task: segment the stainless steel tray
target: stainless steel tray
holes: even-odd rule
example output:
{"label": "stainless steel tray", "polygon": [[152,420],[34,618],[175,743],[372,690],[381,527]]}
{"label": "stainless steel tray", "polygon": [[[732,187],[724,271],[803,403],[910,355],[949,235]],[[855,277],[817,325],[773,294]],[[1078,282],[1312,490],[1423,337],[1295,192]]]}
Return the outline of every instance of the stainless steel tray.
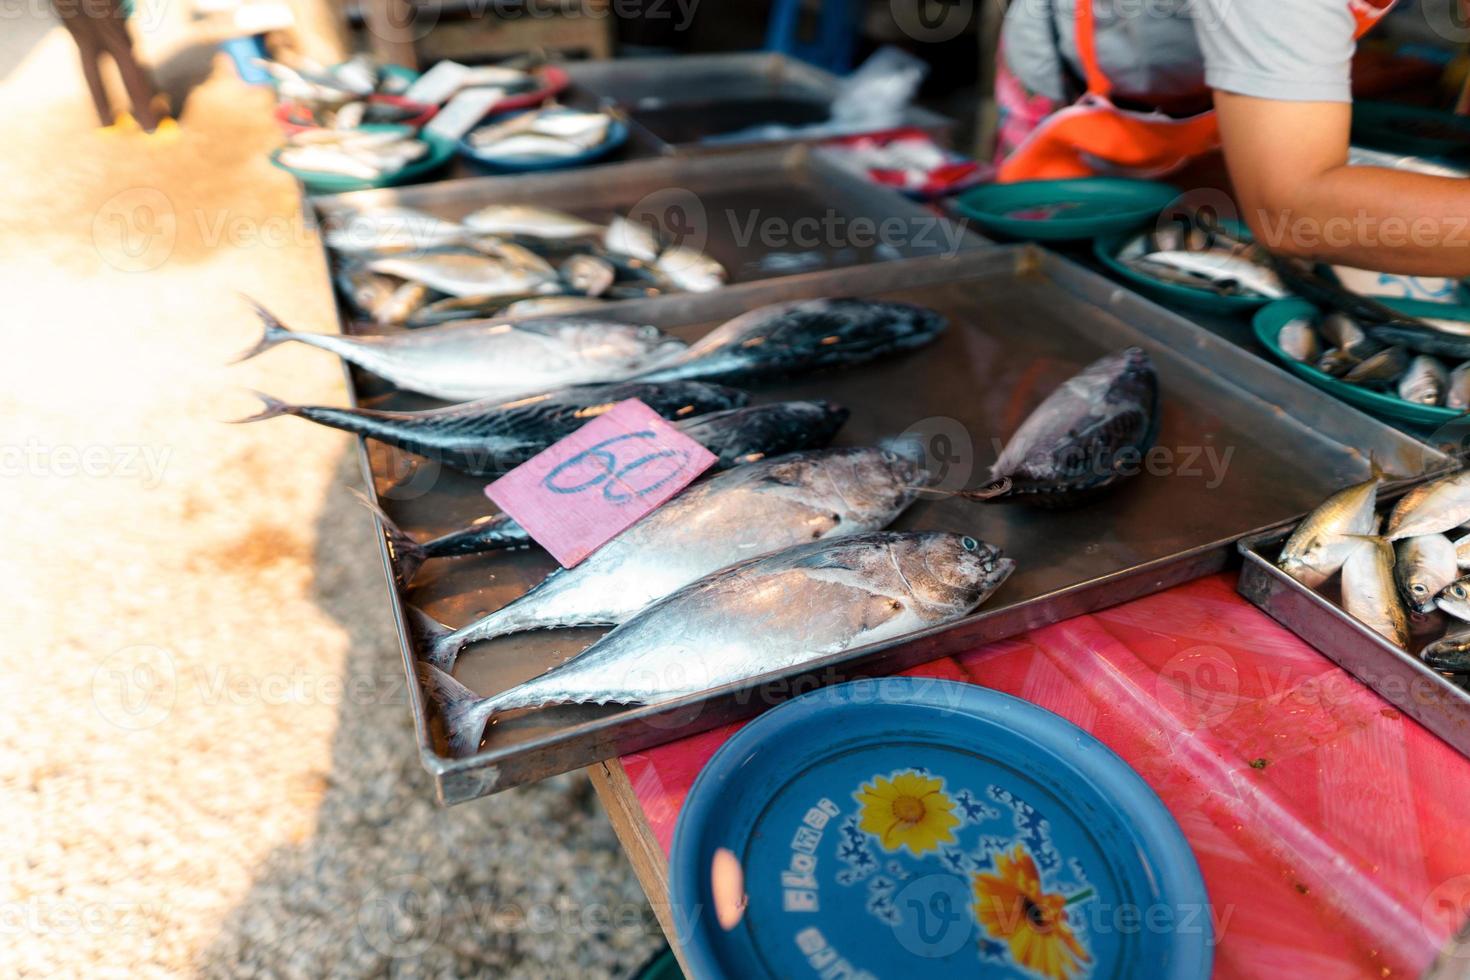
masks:
{"label": "stainless steel tray", "polygon": [[[1274,563],[1296,522],[1245,538],[1237,544],[1243,562],[1237,587],[1240,594],[1416,721],[1425,726],[1462,754],[1470,757],[1470,691],[1454,680],[1426,666],[1416,655],[1438,632],[1415,634],[1410,652],[1400,649],[1341,609],[1336,579],[1321,593],[1302,584],[1278,569]],[[1391,500],[1407,487],[1398,487],[1394,493],[1380,493],[1381,502]]]}
{"label": "stainless steel tray", "polygon": [[[811,142],[805,138],[702,142],[703,137],[767,122],[812,123],[803,110],[828,106],[839,91],[840,79],[824,70],[781,54],[762,52],[685,55],[675,58],[638,58],[574,62],[564,65],[573,83],[569,100],[575,104],[617,106],[631,118],[635,140],[656,152],[679,154],[717,153],[763,145]],[[897,126],[923,130],[943,146],[949,145],[953,121],[918,106],[908,106]]]}
{"label": "stainless steel tray", "polygon": [[660,158],[604,166],[583,172],[468,178],[407,187],[369,190],[309,198],[307,207],[323,217],[342,210],[391,206],[414,207],[454,221],[489,203],[512,202],[552,207],[598,221],[633,212],[638,220],[655,222],[670,239],[705,251],[724,265],[733,283],[904,257],[945,254],[986,244],[986,240],[958,222],[833,165],[821,151],[805,146],[763,148],[738,154],[692,158]]}
{"label": "stainless steel tray", "polygon": [[[741,718],[820,682],[892,671],[1152,592],[1226,567],[1236,539],[1304,514],[1334,488],[1367,473],[1369,453],[1391,471],[1412,475],[1447,465],[1444,457],[1290,377],[1179,317],[1047,252],[1022,247],[971,251],[951,259],[913,259],[732,287],[715,293],[609,306],[605,312],[623,319],[658,323],[689,339],[756,305],[799,297],[860,295],[913,301],[933,307],[950,318],[950,327],[932,347],[887,362],[763,389],[761,399],[825,395],[854,409],[839,443],[865,444],[915,427],[950,439],[952,466],[973,462],[971,484],[979,483],[1002,441],[1050,388],[1102,353],[1135,343],[1151,351],[1164,386],[1160,446],[1175,454],[1172,475],[1142,475],[1092,507],[1057,514],[944,499],[918,503],[896,526],[964,530],[1001,545],[1020,564],[1017,572],[981,612],[952,626],[833,656],[815,665],[655,706],[556,707],[509,715],[492,726],[484,749],[470,759],[445,758],[417,683],[408,685],[420,749],[443,803],[459,802]],[[418,535],[450,529],[487,512],[482,481],[448,472],[376,443],[364,443],[364,472],[375,496],[396,521]],[[431,563],[408,597],[442,622],[459,625],[520,595],[555,567],[542,552],[526,552]],[[487,696],[524,680],[581,650],[599,630],[523,634],[467,649],[455,673],[463,682]],[[353,372],[354,397],[397,409],[427,404],[363,373]],[[395,589],[392,602],[410,678],[415,657],[404,620],[404,595]],[[1196,452],[1231,453],[1217,486]]]}

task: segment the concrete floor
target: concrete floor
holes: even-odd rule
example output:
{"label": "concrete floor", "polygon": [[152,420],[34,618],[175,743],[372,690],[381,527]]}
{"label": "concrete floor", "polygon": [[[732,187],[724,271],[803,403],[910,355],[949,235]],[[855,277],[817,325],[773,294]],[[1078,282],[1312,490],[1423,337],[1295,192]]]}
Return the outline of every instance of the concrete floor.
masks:
{"label": "concrete floor", "polygon": [[584,777],[574,775],[441,812],[416,759],[370,520],[343,489],[358,481],[349,439],[291,418],[236,428],[219,422],[253,410],[245,386],[301,401],[341,403],[345,391],[335,359],[306,349],[280,349],[238,367],[222,366],[257,334],[240,292],[263,301],[294,326],[329,330],[333,312],[316,245],[300,228],[296,186],[264,159],[275,140],[268,92],[244,87],[188,33],[150,35],[149,55],[176,94],[196,81],[173,138],[98,132],[67,36],[56,28],[0,84],[0,193],[5,201],[0,270],[5,305],[0,413],[0,578],[7,592],[0,625],[0,976],[622,976],[660,943],[656,925]]}

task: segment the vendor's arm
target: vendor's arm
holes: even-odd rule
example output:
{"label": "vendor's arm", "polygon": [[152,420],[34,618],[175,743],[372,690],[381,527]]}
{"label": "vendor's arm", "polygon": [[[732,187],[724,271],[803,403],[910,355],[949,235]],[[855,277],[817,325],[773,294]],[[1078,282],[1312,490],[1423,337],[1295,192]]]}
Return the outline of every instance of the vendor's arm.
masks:
{"label": "vendor's arm", "polygon": [[1243,216],[1257,238],[1276,252],[1381,271],[1416,275],[1460,277],[1470,275],[1470,181],[1347,164],[1351,107],[1350,103],[1281,101],[1217,91],[1215,97],[1226,158]]}
{"label": "vendor's arm", "polygon": [[1245,219],[1255,234],[1276,251],[1343,264],[1414,275],[1470,275],[1470,182],[1347,164],[1351,118],[1351,67],[1356,23],[1346,0],[1204,0],[1196,9],[1196,31],[1205,60],[1206,81],[1214,91],[1226,159]]}

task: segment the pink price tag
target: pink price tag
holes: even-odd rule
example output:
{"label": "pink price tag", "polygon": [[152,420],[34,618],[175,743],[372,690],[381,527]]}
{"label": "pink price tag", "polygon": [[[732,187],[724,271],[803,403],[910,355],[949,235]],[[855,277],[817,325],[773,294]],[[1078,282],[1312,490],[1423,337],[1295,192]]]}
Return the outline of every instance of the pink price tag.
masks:
{"label": "pink price tag", "polygon": [[484,493],[566,568],[571,568],[613,537],[668,500],[716,462],[717,457],[695,441],[682,434],[642,402],[632,398],[622,402],[486,487]]}

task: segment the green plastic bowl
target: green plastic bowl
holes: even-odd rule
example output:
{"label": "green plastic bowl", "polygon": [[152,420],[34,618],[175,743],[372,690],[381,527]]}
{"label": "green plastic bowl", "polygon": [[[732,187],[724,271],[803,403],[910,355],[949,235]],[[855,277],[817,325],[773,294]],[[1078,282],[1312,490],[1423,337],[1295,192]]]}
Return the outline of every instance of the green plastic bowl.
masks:
{"label": "green plastic bowl", "polygon": [[[1334,378],[1312,366],[1294,360],[1281,349],[1278,340],[1281,329],[1292,320],[1302,317],[1318,318],[1321,310],[1305,300],[1294,298],[1275,301],[1258,310],[1253,320],[1254,332],[1257,338],[1286,368],[1322,390],[1379,418],[1417,426],[1436,427],[1461,418],[1465,414],[1458,410],[1444,407],[1416,405],[1402,400],[1392,393],[1372,391]],[[1413,300],[1385,300],[1386,306],[1411,316],[1470,321],[1470,307]]]}
{"label": "green plastic bowl", "polygon": [[[1406,156],[1464,159],[1470,152],[1470,118],[1445,111],[1393,103],[1366,101],[1353,103],[1351,137],[1354,142],[1371,148]],[[1435,130],[1443,134],[1436,137]]]}
{"label": "green plastic bowl", "polygon": [[1019,239],[1042,241],[1080,240],[1124,232],[1149,222],[1182,194],[1180,189],[1167,183],[1119,178],[1098,177],[1061,180],[1047,180],[985,185],[964,192],[953,199],[953,208],[988,231]]}
{"label": "green plastic bowl", "polygon": [[416,131],[411,127],[399,125],[372,124],[360,127],[360,131],[381,132],[399,132],[406,136],[413,136],[429,145],[429,151],[425,156],[396,171],[392,171],[372,180],[365,180],[343,175],[336,175],[298,169],[283,164],[279,158],[284,146],[271,152],[270,162],[275,166],[293,175],[313,194],[330,194],[403,184],[429,174],[443,166],[455,155],[457,143],[424,131]]}
{"label": "green plastic bowl", "polygon": [[[1228,296],[1215,293],[1207,289],[1162,281],[1131,268],[1117,258],[1117,253],[1136,234],[1135,230],[1101,237],[1094,241],[1094,255],[1105,268],[1143,293],[1179,306],[1202,312],[1232,315],[1247,313],[1258,309],[1273,301],[1270,297],[1254,296]],[[1235,221],[1221,221],[1222,225],[1229,231],[1244,240],[1251,240],[1248,229]]]}

